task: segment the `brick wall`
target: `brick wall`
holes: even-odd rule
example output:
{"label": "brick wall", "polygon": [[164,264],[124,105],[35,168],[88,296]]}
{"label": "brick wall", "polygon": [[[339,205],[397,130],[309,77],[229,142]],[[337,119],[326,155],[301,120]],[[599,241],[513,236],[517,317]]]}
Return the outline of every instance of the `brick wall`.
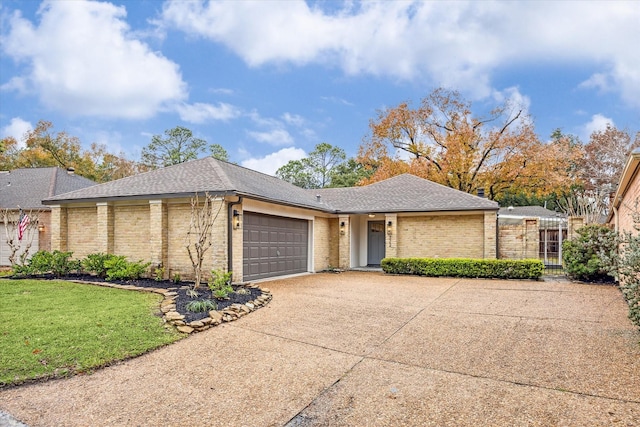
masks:
{"label": "brick wall", "polygon": [[[67,219],[66,224],[67,232],[66,237],[66,241],[67,250],[73,252],[73,258],[78,259],[86,257],[89,254],[99,252],[98,241],[96,240],[97,208],[95,206],[91,207],[71,208],[65,210]],[[56,249],[52,244],[52,249]]]}
{"label": "brick wall", "polygon": [[148,202],[143,205],[135,206],[117,206],[114,208],[113,231],[113,253],[117,255],[124,255],[131,261],[137,261],[141,260],[146,262],[151,260],[150,254],[149,235],[149,205]]}
{"label": "brick wall", "polygon": [[519,222],[515,224],[506,224],[504,223],[499,225],[499,258],[504,259],[537,259],[539,255],[539,223],[537,219],[533,218],[523,219]]}
{"label": "brick wall", "polygon": [[439,216],[428,216],[398,217],[397,234],[397,257],[434,257],[447,258],[451,257],[484,258],[484,213],[479,215]]}
{"label": "brick wall", "polygon": [[329,218],[315,217],[313,223],[314,267],[316,272],[327,269],[330,265],[330,229]]}

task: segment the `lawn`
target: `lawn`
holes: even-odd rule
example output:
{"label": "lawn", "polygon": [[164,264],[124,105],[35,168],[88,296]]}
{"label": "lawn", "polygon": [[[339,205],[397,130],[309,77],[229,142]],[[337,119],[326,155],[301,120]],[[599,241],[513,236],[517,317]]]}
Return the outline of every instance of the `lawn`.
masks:
{"label": "lawn", "polygon": [[84,373],[113,362],[142,354],[160,346],[171,343],[184,336],[173,329],[166,328],[157,313],[161,295],[59,281],[33,280],[0,280],[0,387],[32,380],[66,376],[77,373]]}

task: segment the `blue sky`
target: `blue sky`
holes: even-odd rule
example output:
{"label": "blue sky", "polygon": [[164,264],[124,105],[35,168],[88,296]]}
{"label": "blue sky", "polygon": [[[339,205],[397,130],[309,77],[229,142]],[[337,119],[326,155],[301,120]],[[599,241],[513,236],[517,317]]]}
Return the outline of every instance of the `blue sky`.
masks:
{"label": "blue sky", "polygon": [[478,114],[507,99],[524,107],[532,115],[538,135],[545,140],[556,127],[587,140],[590,133],[610,123],[634,133],[640,128],[640,2],[533,2],[438,2],[230,1],[216,2],[151,0],[98,2],[57,0],[48,2],[4,0],[0,4],[0,136],[20,137],[41,119],[52,121],[56,129],[79,137],[87,147],[95,141],[136,160],[153,135],[179,125],[191,129],[196,136],[225,147],[232,161],[270,174],[288,161],[303,157],[322,141],[344,148],[349,156],[354,156],[377,110],[409,100],[417,105],[420,99],[439,86],[459,90],[465,99],[472,101]]}

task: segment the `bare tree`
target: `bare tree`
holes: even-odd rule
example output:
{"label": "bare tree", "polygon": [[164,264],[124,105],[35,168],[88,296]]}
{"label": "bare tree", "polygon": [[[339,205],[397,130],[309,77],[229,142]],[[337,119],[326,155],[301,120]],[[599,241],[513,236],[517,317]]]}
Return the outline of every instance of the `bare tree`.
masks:
{"label": "bare tree", "polygon": [[578,216],[583,218],[584,224],[585,225],[602,223],[601,218],[608,212],[609,206],[609,199],[610,191],[608,187],[601,190],[596,189],[592,190],[572,191],[571,194],[559,200],[558,204],[561,210],[570,217]]}
{"label": "bare tree", "polygon": [[[185,242],[185,246],[188,252],[193,268],[195,278],[194,289],[198,289],[201,284],[203,276],[202,268],[206,251],[212,246],[212,240],[211,236],[212,228],[220,213],[224,204],[222,197],[214,197],[207,193],[204,194],[204,198],[201,203],[197,193],[191,199],[191,215],[189,228]],[[216,203],[220,204],[216,209],[215,205]]]}
{"label": "bare tree", "polygon": [[5,234],[5,240],[10,250],[9,261],[12,266],[17,264],[21,265],[25,264],[29,255],[35,236],[38,231],[38,226],[40,210],[31,210],[25,213],[29,220],[22,235],[22,239],[19,238],[19,225],[20,217],[15,210],[9,208],[0,210],[0,218],[4,226]]}

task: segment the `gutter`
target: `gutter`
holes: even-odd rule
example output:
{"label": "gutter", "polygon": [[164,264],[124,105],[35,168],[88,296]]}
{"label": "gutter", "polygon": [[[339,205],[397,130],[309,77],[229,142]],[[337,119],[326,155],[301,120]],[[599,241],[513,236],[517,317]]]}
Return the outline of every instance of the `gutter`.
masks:
{"label": "gutter", "polygon": [[238,196],[238,200],[235,202],[228,202],[227,223],[227,255],[228,261],[227,272],[233,272],[233,240],[232,236],[233,230],[233,206],[237,205],[242,204],[243,198],[242,196]]}

